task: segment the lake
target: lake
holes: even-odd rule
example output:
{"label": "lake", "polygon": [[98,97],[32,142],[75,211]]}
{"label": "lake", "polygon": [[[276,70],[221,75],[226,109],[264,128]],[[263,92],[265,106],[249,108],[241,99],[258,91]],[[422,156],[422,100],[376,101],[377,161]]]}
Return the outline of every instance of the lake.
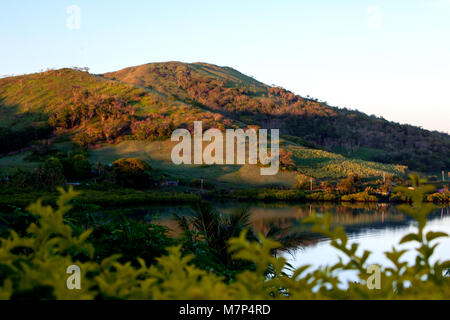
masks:
{"label": "lake", "polygon": [[[367,263],[376,264],[388,265],[389,262],[384,255],[385,251],[391,250],[393,245],[400,249],[413,248],[418,245],[410,244],[398,245],[401,238],[405,235],[416,230],[414,220],[399,211],[395,205],[370,203],[344,203],[340,204],[332,203],[268,203],[246,202],[215,202],[214,206],[226,215],[243,207],[250,207],[252,224],[256,230],[264,234],[274,227],[278,229],[286,236],[290,234],[300,235],[303,239],[300,245],[295,246],[288,251],[280,253],[295,267],[304,265],[319,266],[335,264],[341,255],[337,250],[330,246],[329,240],[311,233],[310,226],[301,223],[302,219],[315,212],[319,215],[329,211],[333,217],[333,224],[344,226],[351,242],[360,242],[360,251],[369,250],[373,253]],[[176,236],[180,231],[172,217],[173,213],[191,216],[192,210],[186,206],[154,206],[150,208],[128,209],[132,215],[145,220],[155,220],[172,229]],[[440,231],[450,233],[450,207],[439,207],[430,215],[427,230]],[[433,259],[450,260],[450,238],[442,238],[439,246],[436,250]],[[356,276],[351,272],[343,272],[340,276],[342,280],[352,279]],[[411,262],[415,259],[415,252],[409,252],[402,259]]]}

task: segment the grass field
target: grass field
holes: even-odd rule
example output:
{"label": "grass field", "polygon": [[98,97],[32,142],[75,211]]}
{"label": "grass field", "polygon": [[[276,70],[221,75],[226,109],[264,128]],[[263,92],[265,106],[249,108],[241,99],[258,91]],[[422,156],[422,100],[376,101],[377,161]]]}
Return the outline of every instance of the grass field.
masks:
{"label": "grass field", "polygon": [[[106,145],[98,149],[89,151],[89,158],[92,163],[100,162],[109,164],[120,158],[139,158],[148,162],[153,168],[162,170],[175,178],[181,178],[189,180],[198,179],[203,179],[214,182],[223,186],[246,186],[267,184],[265,181],[257,181],[257,175],[250,173],[257,170],[259,174],[259,168],[255,166],[248,166],[226,165],[222,166],[216,165],[211,166],[205,165],[184,165],[178,166],[172,163],[171,158],[171,151],[175,143],[168,141],[144,142],[146,141],[125,141],[117,145]],[[279,182],[278,178],[274,180]]]}
{"label": "grass field", "polygon": [[[261,176],[259,167],[255,165],[185,165],[177,166],[171,162],[171,151],[176,143],[169,140],[151,142],[130,140],[114,145],[106,144],[99,148],[88,150],[89,159],[92,164],[99,163],[110,164],[119,158],[139,158],[146,161],[155,169],[161,170],[174,179],[182,178],[187,180],[204,179],[224,187],[247,187],[276,185],[290,187],[294,186],[297,180],[296,172],[280,171],[276,176]],[[375,178],[382,177],[384,172],[388,175],[403,175],[405,168],[401,166],[389,165],[355,159],[350,159],[341,155],[314,149],[309,149],[284,141],[281,147],[291,152],[299,173],[318,179],[329,180],[336,180],[347,176],[352,173],[356,173],[363,178]],[[0,158],[0,173],[10,173],[17,169],[30,169],[38,167],[39,163],[24,160],[31,152],[26,152],[17,155]],[[55,148],[62,152],[68,152],[73,146],[70,142],[56,143]]]}
{"label": "grass field", "polygon": [[[102,148],[89,151],[89,159],[93,162],[111,163],[119,158],[132,157],[148,161],[154,168],[163,170],[176,177],[182,177],[188,179],[197,179],[201,178],[223,184],[224,183],[234,184],[243,187],[270,185],[294,186],[296,182],[296,173],[280,171],[277,175],[264,177],[260,175],[260,168],[254,165],[234,166],[226,165],[222,166],[192,165],[185,165],[177,166],[172,163],[170,156],[172,148],[175,144],[169,141],[156,142],[126,141],[116,145],[106,145]],[[352,173],[356,173],[363,178],[383,177],[383,171],[388,175],[404,175],[404,167],[400,166],[388,165],[354,159],[348,159],[343,156],[319,150],[308,149],[290,144],[285,144],[285,148],[293,153],[293,158],[298,168],[300,173],[319,179],[337,179],[345,177]]]}
{"label": "grass field", "polygon": [[363,178],[382,177],[384,172],[388,175],[402,175],[405,173],[406,167],[398,165],[394,165],[384,164],[356,159],[347,158],[339,154],[332,153],[321,150],[311,149],[295,146],[288,146],[287,149],[293,153],[293,158],[300,173],[319,179],[337,179],[346,177],[350,174],[355,173]]}
{"label": "grass field", "polygon": [[39,167],[39,163],[26,161],[25,158],[31,154],[30,150],[29,152],[24,152],[20,154],[11,156],[5,157],[0,158],[0,174],[10,174],[19,169],[29,170],[35,168]]}

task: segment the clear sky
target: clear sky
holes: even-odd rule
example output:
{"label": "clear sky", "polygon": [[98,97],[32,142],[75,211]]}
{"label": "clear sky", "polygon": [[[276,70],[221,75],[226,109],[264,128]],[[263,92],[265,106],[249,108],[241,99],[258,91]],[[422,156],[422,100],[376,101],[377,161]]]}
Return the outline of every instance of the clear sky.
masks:
{"label": "clear sky", "polygon": [[[75,66],[91,68],[91,72],[101,73],[139,64],[164,61],[203,62],[232,67],[268,84],[277,84],[303,96],[310,95],[337,106],[355,109],[402,123],[409,123],[429,129],[450,132],[450,0],[362,0],[346,1],[328,0],[293,1],[236,0],[218,1],[186,0],[174,1],[132,0],[122,1],[100,0],[16,0],[0,2],[0,75],[31,73],[43,69]],[[80,9],[79,20],[76,8]]]}

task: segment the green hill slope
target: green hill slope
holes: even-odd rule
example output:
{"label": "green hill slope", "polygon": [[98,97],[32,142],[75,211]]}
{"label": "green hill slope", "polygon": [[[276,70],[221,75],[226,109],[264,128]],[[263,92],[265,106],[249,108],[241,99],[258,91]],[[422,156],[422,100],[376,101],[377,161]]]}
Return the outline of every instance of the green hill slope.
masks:
{"label": "green hill slope", "polygon": [[128,136],[140,139],[163,139],[169,137],[173,129],[182,127],[191,128],[195,120],[203,120],[206,125],[220,127],[233,125],[232,121],[222,116],[185,103],[176,99],[168,98],[165,94],[97,76],[88,73],[70,69],[63,69],[11,78],[0,79],[0,154],[18,150],[29,145],[30,141],[48,137],[54,134],[61,135],[66,134],[83,146],[92,145],[104,142],[115,143]]}
{"label": "green hill slope", "polygon": [[336,180],[346,177],[352,173],[356,173],[362,178],[381,178],[383,174],[400,176],[404,175],[405,167],[345,158],[344,156],[319,150],[309,149],[289,143],[282,142],[282,149],[292,153],[292,158],[297,167],[298,171],[280,171],[276,176],[261,176],[259,167],[255,165],[216,165],[212,166],[206,165],[184,165],[178,166],[173,164],[170,157],[171,151],[175,143],[166,140],[153,142],[139,141],[125,141],[115,145],[105,145],[101,148],[89,151],[89,158],[92,162],[111,163],[120,158],[139,158],[146,161],[154,168],[162,170],[175,179],[181,178],[188,180],[202,179],[222,185],[237,186],[242,187],[279,185],[293,188],[297,182],[297,175],[300,174],[324,180]]}

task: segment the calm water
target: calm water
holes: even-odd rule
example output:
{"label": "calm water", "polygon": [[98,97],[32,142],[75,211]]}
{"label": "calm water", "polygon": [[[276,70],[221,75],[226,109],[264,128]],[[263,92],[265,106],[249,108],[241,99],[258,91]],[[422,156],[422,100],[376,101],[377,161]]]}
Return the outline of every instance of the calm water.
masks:
{"label": "calm water", "polygon": [[[318,214],[329,212],[333,214],[333,223],[342,226],[346,229],[351,243],[356,242],[360,243],[360,253],[367,249],[373,253],[367,262],[370,264],[390,265],[389,261],[383,253],[391,250],[394,245],[401,249],[413,249],[418,245],[412,244],[397,245],[404,236],[417,230],[415,221],[397,210],[396,206],[381,204],[328,204],[324,205],[316,204],[301,204],[297,205],[287,204],[255,204],[251,206],[252,210],[253,223],[256,229],[264,233],[268,231],[269,225],[275,225],[286,230],[286,234],[292,233],[305,234],[307,239],[311,233],[308,226],[301,223],[302,218],[309,216],[314,210]],[[320,266],[334,264],[342,257],[345,262],[345,257],[332,247],[327,239],[313,237],[297,247],[292,249],[287,253],[281,253],[295,268],[303,265]],[[441,231],[450,234],[450,207],[443,207],[435,210],[430,216],[426,230]],[[443,238],[435,252],[433,260],[450,260],[450,238]],[[416,255],[413,251],[408,253],[403,257],[404,261],[413,262]],[[225,212],[232,210],[229,205],[221,206]]]}
{"label": "calm water", "polygon": [[[265,234],[272,228],[277,228],[282,236],[295,235],[303,239],[288,251],[281,253],[295,268],[307,264],[313,266],[328,265],[336,263],[341,256],[336,249],[331,247],[328,240],[311,233],[310,226],[301,223],[302,219],[308,216],[315,211],[318,215],[329,211],[333,217],[333,224],[340,225],[345,228],[349,236],[350,242],[360,242],[360,251],[369,250],[373,253],[368,262],[374,264],[388,265],[389,262],[384,255],[385,251],[391,250],[394,244],[397,248],[414,248],[414,244],[409,244],[398,246],[400,239],[405,235],[416,230],[415,223],[407,216],[397,210],[396,206],[384,204],[321,204],[317,203],[307,204],[277,203],[272,204],[256,203],[228,202],[230,203],[214,203],[215,207],[225,214],[230,213],[243,207],[249,207],[251,211],[252,223],[256,230]],[[171,228],[175,234],[180,232],[172,217],[173,213],[188,215],[192,214],[191,208],[183,206],[177,207],[159,207],[132,209],[131,213],[140,219],[156,221]],[[430,216],[427,230],[450,232],[450,207],[437,208]],[[450,238],[440,239],[440,246],[435,250],[434,260],[450,260]],[[414,251],[404,255],[403,260],[412,262],[415,257]],[[350,279],[355,276],[350,273],[346,274],[342,273],[342,279]]]}

